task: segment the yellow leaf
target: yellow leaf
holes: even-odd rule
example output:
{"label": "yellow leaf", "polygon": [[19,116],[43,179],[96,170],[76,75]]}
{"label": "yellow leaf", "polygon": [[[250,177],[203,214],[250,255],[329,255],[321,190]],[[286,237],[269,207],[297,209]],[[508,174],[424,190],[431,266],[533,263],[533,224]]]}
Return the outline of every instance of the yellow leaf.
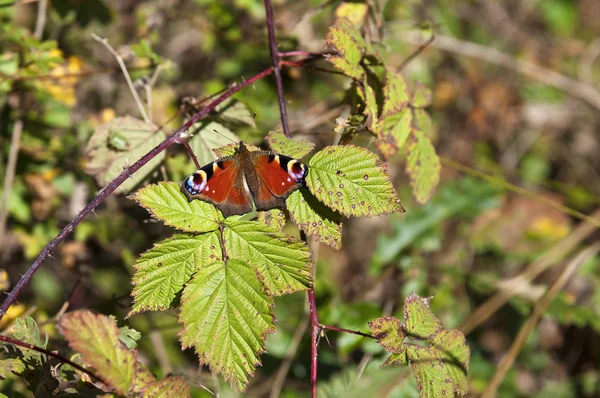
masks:
{"label": "yellow leaf", "polygon": [[336,18],[345,18],[349,20],[352,24],[358,27],[362,27],[364,23],[368,10],[368,5],[364,3],[357,3],[341,2],[337,8],[335,12]]}

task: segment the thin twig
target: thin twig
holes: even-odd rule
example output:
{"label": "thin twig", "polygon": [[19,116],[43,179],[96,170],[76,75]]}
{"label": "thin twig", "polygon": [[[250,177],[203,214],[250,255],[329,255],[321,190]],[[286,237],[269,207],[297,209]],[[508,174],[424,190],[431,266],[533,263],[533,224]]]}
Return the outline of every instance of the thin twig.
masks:
{"label": "thin twig", "polygon": [[431,35],[428,40],[421,44],[419,46],[416,50],[397,67],[397,70],[401,71],[402,70],[414,59],[422,53],[435,39],[435,33],[432,27]]}
{"label": "thin twig", "polygon": [[14,123],[11,138],[11,143],[4,182],[4,186],[1,203],[0,204],[0,252],[6,240],[5,237],[5,229],[8,211],[8,200],[12,190],[19,150],[21,135],[22,134],[23,122],[21,119],[17,119]]}
{"label": "thin twig", "polygon": [[125,168],[122,173],[118,176],[96,195],[96,196],[85,208],[81,210],[73,220],[66,225],[63,229],[43,250],[31,266],[25,273],[9,294],[0,307],[0,321],[8,309],[16,300],[21,291],[29,282],[35,273],[41,266],[43,262],[66,237],[70,235],[76,226],[84,219],[118,187],[134,173],[156,156],[170,146],[177,143],[181,143],[187,139],[187,130],[195,123],[215,110],[217,106],[243,88],[253,84],[257,81],[273,73],[273,68],[269,68],[246,80],[239,84],[235,84],[231,86],[221,95],[194,115],[194,116],[167,138],[129,167]]}
{"label": "thin twig", "polygon": [[199,162],[197,158],[189,144],[187,140],[185,140],[180,143],[185,147],[185,148],[189,155],[192,159],[195,165],[197,170],[198,170],[202,167]]}
{"label": "thin twig", "polygon": [[[447,36],[441,36],[439,34],[430,46],[446,51],[469,57],[478,59],[513,70],[533,80],[560,90],[574,97],[582,100],[597,109],[600,109],[600,92],[593,87],[580,81],[570,78],[552,70],[537,65],[529,62],[513,58],[512,56],[496,49],[483,46],[470,42],[460,40]],[[403,39],[412,44],[422,44],[423,40],[418,35],[410,34],[403,37]]]}
{"label": "thin twig", "polygon": [[364,337],[375,339],[377,339],[375,337],[369,334],[363,333],[359,331],[356,331],[348,329],[332,326],[320,324],[319,327],[324,330],[328,330],[357,335]]}
{"label": "thin twig", "polygon": [[37,12],[36,23],[34,31],[34,37],[40,40],[42,37],[45,24],[46,20],[47,6],[48,0],[39,0],[38,8]]}
{"label": "thin twig", "polygon": [[563,288],[578,268],[583,263],[590,257],[596,254],[600,249],[600,242],[599,242],[583,250],[566,265],[560,274],[555,280],[545,294],[537,303],[528,319],[522,326],[507,353],[503,358],[482,396],[482,398],[490,398],[494,397],[498,388],[508,372],[532,331],[533,331],[549,305],[556,296]]}
{"label": "thin twig", "polygon": [[268,38],[270,51],[276,83],[283,133],[289,138],[291,137],[289,128],[286,104],[285,103],[279,58],[275,35],[274,19],[273,14],[272,5],[270,0],[264,0],[268,33]]}
{"label": "thin twig", "polygon": [[91,371],[58,354],[37,346],[17,340],[13,339],[9,337],[0,335],[0,340],[10,344],[33,350],[54,358],[58,360],[59,362],[67,364],[80,371],[87,374],[92,378],[104,384],[108,384],[100,377]]}
{"label": "thin twig", "polygon": [[93,39],[103,44],[108,50],[116,59],[127,82],[129,88],[133,96],[137,106],[143,118],[146,123],[151,123],[151,120],[148,116],[140,98],[134,86],[125,64],[122,58],[114,49],[110,44],[106,38],[102,38],[97,35],[92,33],[91,35]]}
{"label": "thin twig", "polygon": [[278,55],[280,58],[285,57],[303,56],[306,57],[321,57],[323,53],[315,53],[304,51],[291,51],[289,52],[278,52]]}

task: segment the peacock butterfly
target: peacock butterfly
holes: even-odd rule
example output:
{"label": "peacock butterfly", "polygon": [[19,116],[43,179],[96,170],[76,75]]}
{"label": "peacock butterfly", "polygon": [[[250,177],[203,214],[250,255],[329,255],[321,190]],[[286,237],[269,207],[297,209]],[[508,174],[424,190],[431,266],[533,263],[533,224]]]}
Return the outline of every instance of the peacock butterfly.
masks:
{"label": "peacock butterfly", "polygon": [[213,204],[227,217],[231,215],[245,214],[253,210],[253,200],[257,210],[267,210],[279,207],[284,207],[286,198],[294,191],[304,186],[308,168],[305,164],[293,158],[268,151],[250,151],[241,141],[234,155],[221,158],[202,167],[187,178],[183,183],[181,188],[188,200],[199,199]]}

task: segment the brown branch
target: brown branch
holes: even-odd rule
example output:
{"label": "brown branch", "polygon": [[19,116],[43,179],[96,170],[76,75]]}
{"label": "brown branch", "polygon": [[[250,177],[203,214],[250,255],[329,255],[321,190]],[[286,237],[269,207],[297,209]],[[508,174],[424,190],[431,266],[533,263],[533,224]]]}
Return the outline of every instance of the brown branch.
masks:
{"label": "brown branch", "polygon": [[37,346],[17,340],[13,339],[9,337],[0,335],[0,340],[10,344],[33,350],[54,358],[58,360],[59,362],[67,364],[80,371],[87,374],[91,377],[104,384],[109,385],[100,377],[91,371],[58,354]]}
{"label": "brown branch", "polygon": [[9,307],[16,301],[18,296],[23,289],[29,282],[35,273],[41,266],[43,262],[66,237],[70,235],[76,226],[114,191],[118,187],[134,173],[160,153],[175,143],[183,143],[187,138],[187,130],[195,123],[215,110],[217,106],[243,88],[273,73],[273,68],[269,68],[241,83],[230,86],[224,93],[198,112],[188,121],[157,146],[142,157],[132,165],[124,169],[122,173],[101,190],[91,202],[77,214],[75,218],[65,226],[61,232],[50,242],[46,246],[28,270],[26,271],[5,300],[0,308],[0,320],[5,314]]}
{"label": "brown branch", "polygon": [[289,138],[291,137],[289,128],[287,112],[284,96],[279,57],[279,54],[276,43],[274,21],[272,5],[270,0],[264,0],[268,32],[268,38],[270,51],[276,83],[283,133]]}

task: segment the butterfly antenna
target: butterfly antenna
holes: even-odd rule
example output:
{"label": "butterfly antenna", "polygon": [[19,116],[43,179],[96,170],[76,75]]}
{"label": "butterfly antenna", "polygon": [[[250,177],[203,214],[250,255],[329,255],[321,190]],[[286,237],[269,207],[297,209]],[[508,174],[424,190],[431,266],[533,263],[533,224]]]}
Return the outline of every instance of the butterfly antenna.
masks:
{"label": "butterfly antenna", "polygon": [[239,143],[235,141],[223,134],[218,131],[219,130],[213,129],[214,132],[218,134],[235,144]]}

